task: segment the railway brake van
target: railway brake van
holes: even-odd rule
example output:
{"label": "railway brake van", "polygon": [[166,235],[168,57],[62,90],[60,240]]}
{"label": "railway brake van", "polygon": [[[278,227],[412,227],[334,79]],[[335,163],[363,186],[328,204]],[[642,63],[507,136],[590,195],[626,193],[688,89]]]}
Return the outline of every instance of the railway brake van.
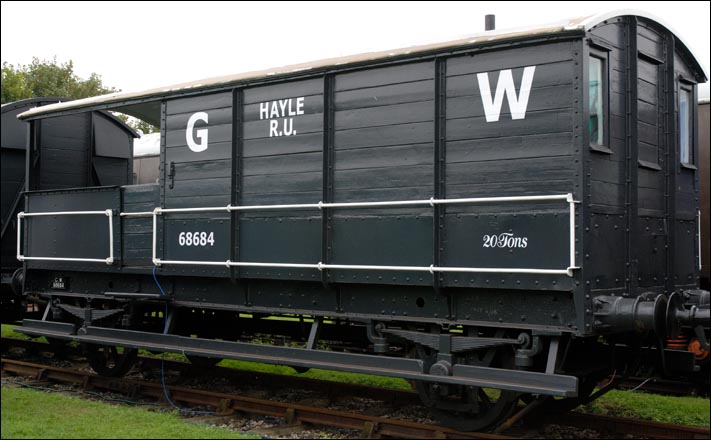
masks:
{"label": "railway brake van", "polygon": [[97,111],[51,118],[34,122],[35,134],[39,139],[34,150],[27,150],[28,123],[17,119],[17,115],[30,109],[67,100],[55,97],[40,97],[2,104],[0,120],[2,131],[0,152],[2,159],[0,214],[2,220],[1,249],[0,317],[3,323],[16,321],[34,313],[36,305],[23,301],[22,280],[24,273],[22,262],[16,259],[18,218],[17,214],[24,209],[24,191],[29,190],[50,190],[107,185],[124,185],[130,182],[131,168],[130,160],[132,143],[137,134],[119,119],[107,112]]}
{"label": "railway brake van", "polygon": [[[126,373],[139,349],[185,353],[192,362],[209,363],[227,358],[393,376],[411,380],[425,403],[444,423],[464,430],[485,430],[502,422],[522,403],[549,397],[547,404],[567,408],[596,397],[595,385],[616,370],[616,378],[632,373],[640,362],[661,366],[666,374],[691,375],[708,359],[709,293],[699,289],[699,207],[697,165],[697,87],[707,76],[683,42],[659,20],[642,13],[623,12],[510,32],[489,32],[463,40],[334,59],[195,82],[138,93],[115,94],[40,107],[18,115],[30,124],[29,150],[38,148],[37,123],[59,116],[109,108],[143,118],[161,128],[161,170],[159,184],[26,192],[19,223],[18,259],[24,263],[23,293],[47,302],[43,320],[26,320],[18,332],[85,344],[93,369],[108,376]],[[272,340],[272,345],[254,344],[255,337]]]}

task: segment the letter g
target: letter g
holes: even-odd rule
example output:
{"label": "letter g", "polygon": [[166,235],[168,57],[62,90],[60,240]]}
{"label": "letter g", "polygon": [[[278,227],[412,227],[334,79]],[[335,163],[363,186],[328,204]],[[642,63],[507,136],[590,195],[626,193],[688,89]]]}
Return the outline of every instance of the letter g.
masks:
{"label": "letter g", "polygon": [[197,130],[195,133],[200,142],[196,143],[192,135],[194,130],[195,123],[199,120],[208,123],[208,114],[205,112],[197,112],[190,116],[187,124],[186,135],[186,139],[188,146],[192,151],[197,152],[205,151],[208,147],[208,129],[206,128]]}

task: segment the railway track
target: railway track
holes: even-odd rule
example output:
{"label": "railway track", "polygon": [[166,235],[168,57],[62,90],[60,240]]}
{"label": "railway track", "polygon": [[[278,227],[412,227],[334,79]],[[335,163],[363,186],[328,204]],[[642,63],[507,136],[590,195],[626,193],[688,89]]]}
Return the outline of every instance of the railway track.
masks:
{"label": "railway track", "polygon": [[[288,427],[301,424],[335,427],[345,429],[359,430],[364,438],[380,437],[438,439],[445,438],[476,439],[511,439],[515,437],[494,434],[462,432],[443,427],[370,416],[288,403],[174,386],[167,386],[171,399],[182,404],[213,408],[217,416],[225,416],[240,413],[282,418]],[[95,389],[128,394],[135,398],[139,396],[161,400],[165,394],[161,384],[122,378],[106,378],[85,372],[14,360],[2,359],[2,373],[28,376],[40,381],[68,383],[80,386],[85,389]]]}
{"label": "railway track", "polygon": [[[418,424],[286,403],[197,390],[178,386],[169,388],[172,398],[185,404],[215,408],[217,414],[248,413],[282,418],[287,426],[298,424],[327,426],[357,430],[365,437],[448,438],[516,438],[490,434],[460,432],[437,426]],[[407,391],[378,388],[265,373],[257,373],[217,367],[210,370],[209,374],[234,380],[238,383],[252,383],[275,388],[302,388],[341,396],[345,395],[370,398],[390,402],[393,406],[419,404],[417,394]],[[608,434],[627,435],[631,434],[637,437],[664,438],[709,438],[709,429],[688,427],[645,421],[587,415],[578,413],[539,414],[535,417],[538,424],[551,424],[598,430]],[[29,376],[46,381],[68,382],[85,387],[162,399],[163,393],[161,385],[156,383],[114,378],[104,378],[87,373],[19,361],[2,359],[2,371],[6,373]],[[190,371],[190,365],[183,362],[165,360],[165,365],[167,369]],[[160,368],[161,360],[153,358],[143,358],[141,362],[145,368]],[[22,341],[15,345],[37,350],[45,349],[32,341]],[[3,349],[7,347],[3,338]]]}

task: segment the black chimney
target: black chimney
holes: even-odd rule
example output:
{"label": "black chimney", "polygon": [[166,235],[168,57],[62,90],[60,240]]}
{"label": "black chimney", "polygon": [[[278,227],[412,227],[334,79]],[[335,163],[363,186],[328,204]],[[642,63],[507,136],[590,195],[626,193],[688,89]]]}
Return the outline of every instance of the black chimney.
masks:
{"label": "black chimney", "polygon": [[485,17],[485,31],[490,31],[495,30],[495,15],[493,14],[487,14]]}

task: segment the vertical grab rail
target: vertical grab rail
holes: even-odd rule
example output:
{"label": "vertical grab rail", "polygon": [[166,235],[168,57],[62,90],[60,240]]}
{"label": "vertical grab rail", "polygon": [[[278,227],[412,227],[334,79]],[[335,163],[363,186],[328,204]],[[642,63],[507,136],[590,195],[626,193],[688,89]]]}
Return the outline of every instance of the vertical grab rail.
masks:
{"label": "vertical grab rail", "polygon": [[572,270],[580,268],[576,266],[576,252],[575,229],[575,204],[580,202],[574,201],[573,195],[569,193],[566,199],[569,205],[569,229],[570,251],[570,260],[568,270],[568,275],[572,277]]}
{"label": "vertical grab rail", "polygon": [[[112,208],[100,211],[69,211],[47,212],[30,213],[20,212],[17,215],[18,222],[17,235],[17,259],[20,261],[58,261],[81,262],[96,262],[103,263],[110,265],[114,263],[113,214]],[[22,255],[22,244],[21,240],[22,220],[27,217],[56,216],[62,216],[65,215],[104,215],[108,217],[109,247],[109,255],[106,259],[92,258],[49,257],[33,257]]]}

